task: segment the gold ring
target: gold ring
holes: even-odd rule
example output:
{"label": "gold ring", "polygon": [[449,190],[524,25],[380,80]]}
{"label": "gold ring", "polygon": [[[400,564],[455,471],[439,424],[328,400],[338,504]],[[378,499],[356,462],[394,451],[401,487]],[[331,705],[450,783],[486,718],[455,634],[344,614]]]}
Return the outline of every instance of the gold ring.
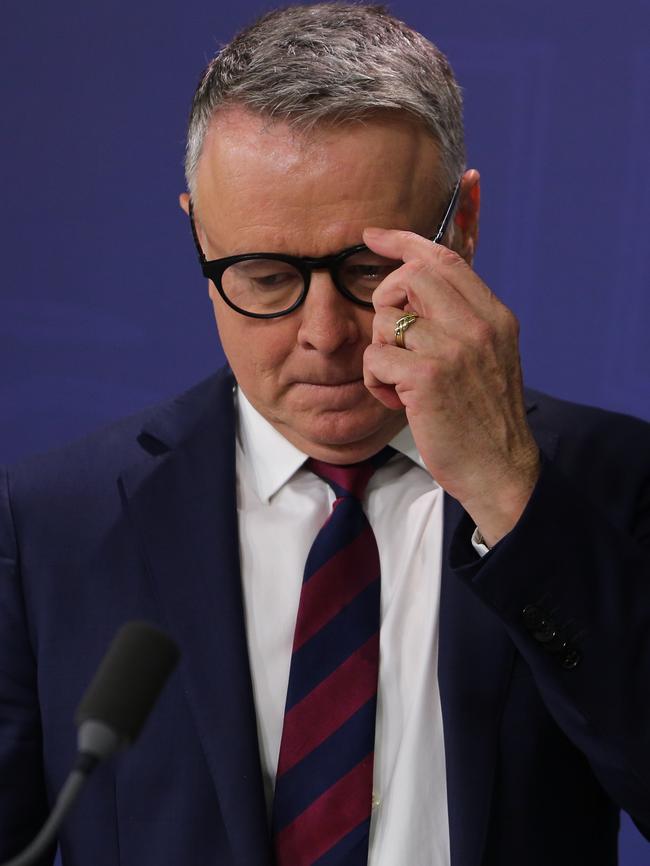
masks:
{"label": "gold ring", "polygon": [[404,335],[406,331],[419,316],[415,313],[407,313],[398,320],[395,324],[394,332],[395,334],[395,342],[397,347],[402,349],[406,348],[404,342]]}

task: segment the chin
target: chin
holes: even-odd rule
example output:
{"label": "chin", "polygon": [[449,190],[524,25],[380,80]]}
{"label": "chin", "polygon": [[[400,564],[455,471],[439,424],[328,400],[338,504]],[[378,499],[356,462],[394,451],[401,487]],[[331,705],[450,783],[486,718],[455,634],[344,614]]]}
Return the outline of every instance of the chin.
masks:
{"label": "chin", "polygon": [[[292,435],[288,436],[303,450],[310,454],[308,445],[320,450],[329,449],[341,452],[364,450],[378,442],[377,448],[381,448],[393,437],[403,424],[403,413],[398,413],[381,407],[383,411],[371,411],[360,413],[358,409],[345,412],[321,412],[315,417],[307,418],[290,428]],[[297,443],[298,438],[303,441],[301,445]],[[370,454],[375,450],[371,448]]]}

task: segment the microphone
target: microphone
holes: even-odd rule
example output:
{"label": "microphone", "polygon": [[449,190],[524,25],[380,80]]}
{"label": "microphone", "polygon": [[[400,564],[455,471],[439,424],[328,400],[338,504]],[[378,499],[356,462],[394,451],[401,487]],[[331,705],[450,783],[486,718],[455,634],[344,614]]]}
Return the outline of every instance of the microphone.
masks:
{"label": "microphone", "polygon": [[53,842],[58,829],[75,800],[85,780],[99,763],[120,749],[131,745],[137,738],[166,681],[178,662],[180,652],[175,642],[161,630],[145,622],[128,622],[118,631],[76,711],[75,718],[78,729],[76,761],[59,794],[51,814],[37,836],[23,852],[1,866],[30,866],[43,856]]}

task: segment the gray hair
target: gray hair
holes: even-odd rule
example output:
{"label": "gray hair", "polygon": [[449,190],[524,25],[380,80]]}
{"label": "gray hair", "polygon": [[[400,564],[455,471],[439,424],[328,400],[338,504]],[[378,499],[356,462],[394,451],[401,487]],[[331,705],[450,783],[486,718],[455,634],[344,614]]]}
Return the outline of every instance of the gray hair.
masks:
{"label": "gray hair", "polygon": [[450,190],[465,167],[461,92],[446,57],[431,42],[379,6],[325,3],[287,7],[267,13],[241,32],[213,58],[205,70],[193,98],[186,147],[185,172],[189,191],[193,192],[197,166],[210,122],[219,108],[238,104],[273,120],[284,121],[307,132],[317,124],[367,120],[373,113],[389,111],[405,113],[422,123],[440,147],[444,185]]}

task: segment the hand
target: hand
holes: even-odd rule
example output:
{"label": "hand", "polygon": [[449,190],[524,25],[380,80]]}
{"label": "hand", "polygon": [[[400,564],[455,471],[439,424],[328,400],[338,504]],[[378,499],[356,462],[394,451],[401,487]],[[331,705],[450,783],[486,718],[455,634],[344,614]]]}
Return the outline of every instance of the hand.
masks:
{"label": "hand", "polygon": [[[429,471],[439,484],[464,507],[476,523],[488,545],[492,546],[513,528],[530,497],[539,474],[539,453],[526,419],[518,346],[518,324],[512,312],[504,306],[462,258],[451,250],[407,231],[366,229],[363,242],[379,255],[401,260],[405,263],[385,279],[372,296],[375,309],[373,340],[364,353],[364,380],[367,388],[386,406],[397,409],[404,407],[417,447]],[[419,316],[405,334],[405,349],[395,347],[394,324],[407,311]]]}

